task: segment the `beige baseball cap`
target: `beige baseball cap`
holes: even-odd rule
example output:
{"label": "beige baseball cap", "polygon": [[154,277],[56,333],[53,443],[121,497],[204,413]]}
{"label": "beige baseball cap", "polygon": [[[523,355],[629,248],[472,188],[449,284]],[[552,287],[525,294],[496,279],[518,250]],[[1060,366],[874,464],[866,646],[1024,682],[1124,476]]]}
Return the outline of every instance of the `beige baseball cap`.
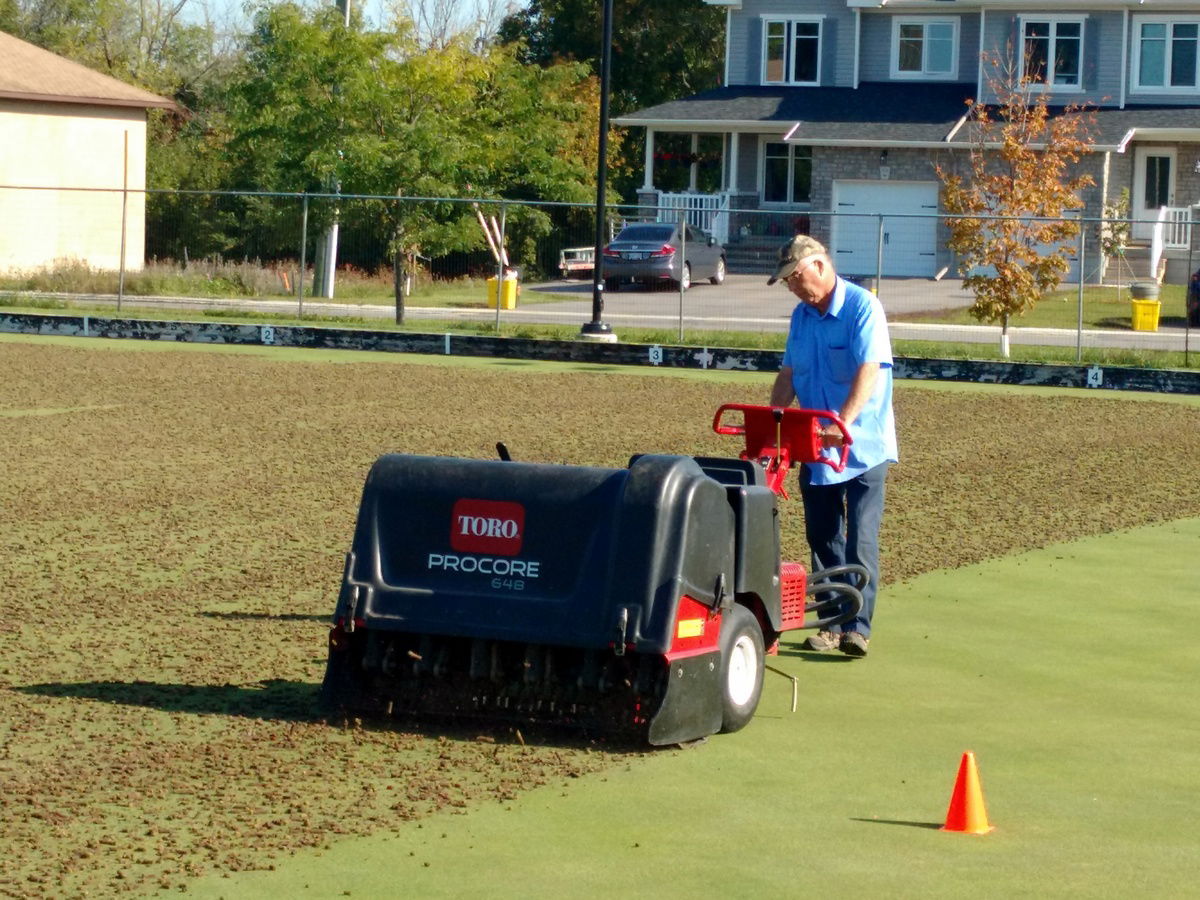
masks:
{"label": "beige baseball cap", "polygon": [[787,278],[805,259],[828,254],[826,248],[814,238],[808,235],[798,235],[780,248],[778,267],[775,272],[768,280],[767,284],[771,285],[780,279]]}

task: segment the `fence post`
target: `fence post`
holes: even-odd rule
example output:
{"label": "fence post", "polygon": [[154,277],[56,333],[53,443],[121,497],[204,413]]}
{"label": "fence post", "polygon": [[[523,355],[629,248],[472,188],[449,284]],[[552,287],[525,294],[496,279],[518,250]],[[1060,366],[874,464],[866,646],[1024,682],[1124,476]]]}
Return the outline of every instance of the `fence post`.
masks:
{"label": "fence post", "polygon": [[686,247],[686,226],[687,220],[686,211],[681,211],[679,220],[680,236],[680,265],[679,298],[678,339],[682,344],[684,333],[684,275],[687,264]]}
{"label": "fence post", "polygon": [[1187,286],[1184,297],[1184,368],[1189,368],[1191,318],[1189,304],[1192,283],[1193,265],[1193,247],[1191,237],[1191,229],[1197,224],[1191,221],[1192,211],[1189,209],[1189,230],[1187,276]]}
{"label": "fence post", "polygon": [[877,245],[877,255],[875,277],[875,295],[880,298],[882,291],[882,280],[883,250],[885,237],[884,226],[884,215],[879,213],[878,218]]}
{"label": "fence post", "polygon": [[121,230],[118,288],[117,297],[117,312],[120,313],[122,305],[126,266],[125,260],[126,254],[127,228],[128,174],[128,155],[129,133],[126,129],[124,136],[123,182],[122,199]]}
{"label": "fence post", "polygon": [[404,252],[399,242],[400,226],[403,209],[402,192],[397,190],[395,201],[395,218],[396,224],[393,229],[392,238],[390,243],[393,272],[394,320],[397,326],[405,324],[407,303],[410,295],[411,282],[410,261],[414,260],[413,256]]}
{"label": "fence post", "polygon": [[302,198],[302,219],[299,264],[299,270],[297,280],[298,317],[303,317],[304,282],[306,269],[306,256],[307,234],[309,199],[306,191]]}
{"label": "fence post", "polygon": [[1081,218],[1079,233],[1078,264],[1077,270],[1078,288],[1077,340],[1076,364],[1082,363],[1082,336],[1084,316],[1084,283],[1085,261],[1085,229]]}

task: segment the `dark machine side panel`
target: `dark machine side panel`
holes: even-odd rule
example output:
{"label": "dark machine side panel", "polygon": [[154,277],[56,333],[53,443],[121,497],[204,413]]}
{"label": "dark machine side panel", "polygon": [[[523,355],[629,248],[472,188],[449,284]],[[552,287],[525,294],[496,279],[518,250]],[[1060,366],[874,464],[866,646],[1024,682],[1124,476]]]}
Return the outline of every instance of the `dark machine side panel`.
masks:
{"label": "dark machine side panel", "polygon": [[435,457],[388,455],[377,460],[366,483],[338,614],[351,612],[369,628],[595,648],[621,643],[643,652],[666,652],[672,637],[676,602],[683,591],[715,607],[734,584],[733,514],[722,487],[706,476],[690,457],[644,455],[627,470]]}
{"label": "dark machine side panel", "polygon": [[762,465],[748,460],[712,457],[696,457],[696,461],[707,475],[725,486],[728,501],[734,516],[735,550],[735,590],[738,597],[755,596],[761,601],[770,626],[776,630],[781,628],[780,526],[776,495],[766,485]]}

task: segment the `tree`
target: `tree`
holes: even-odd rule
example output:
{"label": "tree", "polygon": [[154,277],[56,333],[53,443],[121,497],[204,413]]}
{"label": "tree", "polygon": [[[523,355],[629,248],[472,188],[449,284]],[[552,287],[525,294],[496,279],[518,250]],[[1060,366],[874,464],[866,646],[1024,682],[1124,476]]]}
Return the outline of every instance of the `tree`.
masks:
{"label": "tree", "polygon": [[1079,192],[1095,183],[1091,175],[1071,171],[1092,145],[1092,119],[1089,108],[1073,105],[1052,113],[1048,95],[1024,73],[991,57],[992,76],[987,83],[996,103],[968,101],[968,127],[972,130],[965,176],[938,164],[935,169],[943,185],[942,200],[951,237],[947,245],[957,253],[964,286],[976,295],[970,312],[978,321],[1002,324],[1002,351],[1007,358],[1009,320],[1030,310],[1044,294],[1055,289],[1069,270],[1069,242],[1079,235],[1080,224],[1065,215],[1084,206]]}
{"label": "tree", "polygon": [[[594,153],[582,150],[593,131],[594,83],[581,64],[562,64],[544,68],[522,64],[514,47],[489,47],[478,53],[467,36],[437,48],[424,48],[411,21],[397,18],[383,31],[366,31],[357,17],[348,28],[332,5],[311,10],[294,3],[272,3],[259,7],[244,47],[244,59],[231,80],[226,102],[232,184],[246,190],[371,195],[371,201],[312,204],[309,223],[315,231],[337,214],[343,226],[371,234],[392,259],[410,269],[417,255],[435,256],[484,246],[472,207],[449,199],[459,197],[586,201],[594,179]],[[274,217],[289,215],[278,203],[261,202],[242,216],[242,224],[270,232]],[[525,209],[509,221],[519,238],[549,231],[547,214]]]}
{"label": "tree", "polygon": [[173,98],[187,105],[200,83],[225,57],[217,51],[212,26],[186,24],[181,13],[197,0],[23,0],[0,0],[0,20],[9,22],[13,33],[25,40],[111,76]]}
{"label": "tree", "polygon": [[504,20],[518,11],[520,4],[514,0],[391,0],[397,17],[411,21],[416,29],[417,39],[424,48],[439,49],[466,38],[474,48],[481,49],[493,39]]}
{"label": "tree", "polygon": [[[1099,243],[1101,252],[1105,260],[1116,258],[1118,262],[1117,278],[1121,278],[1124,269],[1129,268],[1124,256],[1131,237],[1131,224],[1129,220],[1130,194],[1128,187],[1123,187],[1117,196],[1108,200],[1104,204]],[[1132,279],[1132,273],[1130,269],[1128,273]]]}
{"label": "tree", "polygon": [[[218,91],[232,61],[231,52],[211,22],[192,25],[183,15],[202,7],[204,0],[0,0],[0,28],[92,69],[175,100],[176,110],[151,109],[147,116],[147,185],[154,189],[211,189],[223,187],[229,165],[224,156],[221,106]],[[147,196],[147,250],[151,256],[220,253],[232,249],[236,211],[212,197],[154,194]]]}
{"label": "tree", "polygon": [[[610,100],[612,115],[620,115],[716,87],[720,82],[724,56],[725,12],[700,0],[614,0]],[[523,10],[503,20],[497,39],[517,46],[520,60],[547,67],[567,59],[586,63],[597,74],[600,69],[601,0],[532,0]],[[618,195],[632,193],[641,180],[642,138],[640,132],[636,140],[622,141],[623,146],[613,152],[609,171]]]}
{"label": "tree", "polygon": [[[614,116],[717,86],[719,82],[724,51],[724,12],[699,0],[614,0],[611,84],[611,105]],[[534,0],[524,9],[506,19],[499,29],[500,41],[519,44],[521,60],[547,66],[564,59],[586,61],[594,71],[599,72],[601,0]]]}
{"label": "tree", "polygon": [[0,31],[12,34],[16,34],[20,29],[20,23],[21,19],[20,10],[17,4],[17,0],[0,0]]}
{"label": "tree", "polygon": [[[204,7],[205,0],[0,0],[0,18],[26,39],[106,73],[176,99],[180,112],[150,111],[146,181],[152,189],[194,189],[196,195],[153,194],[147,208],[152,254],[162,256],[225,254],[278,258],[296,254],[299,200],[261,196],[261,192],[371,195],[382,199],[340,203],[339,221],[363,235],[360,263],[374,265],[383,254],[399,253],[406,258],[482,248],[484,239],[470,205],[428,198],[475,198],[586,202],[594,195],[597,85],[584,62],[531,65],[521,59],[520,48],[479,42],[477,33],[442,34],[433,47],[398,2],[396,17],[368,30],[361,3],[353,3],[350,26],[333,3],[305,0],[248,0],[249,28],[229,47],[210,17],[203,25],[186,24],[180,14]],[[552,230],[550,214],[523,209],[509,216],[510,246],[518,241],[531,259],[534,238]],[[309,225],[313,234],[334,218],[334,201],[312,202]],[[258,196],[218,195],[215,190],[257,192]],[[429,0],[446,13],[453,0]]]}

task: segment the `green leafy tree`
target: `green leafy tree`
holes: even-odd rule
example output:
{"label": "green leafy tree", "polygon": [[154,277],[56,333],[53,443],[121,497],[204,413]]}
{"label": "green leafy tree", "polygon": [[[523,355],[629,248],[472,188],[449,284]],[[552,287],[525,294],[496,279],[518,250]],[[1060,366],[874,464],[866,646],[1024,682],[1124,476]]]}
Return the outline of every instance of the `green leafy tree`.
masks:
{"label": "green leafy tree", "polygon": [[3,30],[101,72],[178,100],[186,106],[212,71],[226,60],[210,27],[186,23],[181,14],[193,0],[0,0],[0,16],[12,26]]}
{"label": "green leafy tree", "polygon": [[[725,11],[698,0],[614,0],[610,106],[614,117],[716,87],[720,82],[724,56]],[[600,71],[602,0],[533,0],[524,8],[504,20],[498,30],[498,40],[518,46],[521,60],[547,67],[568,59],[587,63],[595,74]],[[640,133],[611,149],[609,169],[615,196],[630,196],[640,182],[644,135]]]}
{"label": "green leafy tree", "polygon": [[1079,235],[1080,224],[1065,215],[1082,207],[1081,191],[1095,182],[1090,175],[1072,169],[1092,145],[1090,111],[1074,105],[1052,114],[1048,95],[1032,83],[1028,76],[991,58],[992,72],[1002,72],[988,80],[995,104],[968,101],[968,127],[972,130],[965,175],[940,164],[935,167],[942,184],[942,200],[951,237],[947,244],[957,255],[964,286],[976,295],[970,312],[978,321],[1002,324],[1002,349],[1007,357],[1009,319],[1029,311],[1044,294],[1055,289],[1069,270],[1070,242]]}
{"label": "green leafy tree", "polygon": [[[250,27],[230,49],[211,25],[186,24],[180,13],[198,0],[0,0],[0,13],[18,35],[90,67],[176,99],[178,110],[149,112],[147,179],[150,188],[198,192],[151,195],[147,208],[150,255],[176,258],[214,254],[272,258],[296,254],[300,202],[290,197],[230,197],[214,191],[373,195],[406,201],[312,202],[309,232],[315,234],[336,215],[345,226],[368,234],[372,260],[391,252],[408,259],[485,246],[473,210],[466,204],[416,198],[474,197],[587,202],[594,192],[597,87],[586,63],[567,62],[543,66],[526,63],[518,45],[494,45],[445,31],[434,45],[418,35],[412,20],[401,14],[378,30],[365,29],[360,4],[353,4],[350,27],[333,3],[261,0],[247,5]],[[528,265],[538,238],[553,230],[550,214],[514,209],[508,219],[511,249]]]}
{"label": "green leafy tree", "polygon": [[17,34],[20,29],[21,15],[17,0],[0,0],[0,31],[12,34]]}
{"label": "green leafy tree", "polygon": [[[697,0],[614,0],[611,82],[611,103],[614,116],[717,86],[724,55],[725,12]],[[545,66],[566,59],[586,62],[599,72],[602,9],[600,0],[536,0],[504,21],[498,31],[501,42],[520,44],[522,60]]]}
{"label": "green leafy tree", "polygon": [[1125,253],[1131,237],[1131,224],[1129,220],[1130,202],[1130,193],[1128,187],[1123,187],[1117,196],[1106,201],[1103,208],[1103,219],[1100,229],[1099,241],[1101,251],[1106,261],[1116,258],[1118,280],[1127,273],[1132,281],[1133,274],[1125,258]]}
{"label": "green leafy tree", "polygon": [[[345,27],[341,14],[331,7],[307,9],[293,2],[260,5],[226,97],[232,184],[240,189],[406,198],[401,202],[382,199],[356,204],[314,204],[310,221],[315,230],[337,214],[343,224],[369,230],[405,268],[419,255],[432,256],[484,246],[473,208],[441,198],[471,197],[581,201],[589,197],[594,157],[580,151],[595,126],[589,116],[596,91],[585,67],[575,64],[543,68],[521,64],[514,49],[499,47],[477,52],[466,38],[439,48],[422,48],[409,21],[397,20],[385,31],[365,31],[358,20]],[[524,210],[509,223],[528,236],[549,228],[546,215]],[[284,218],[292,214],[279,204],[247,210],[243,222],[270,231],[272,209]]]}
{"label": "green leafy tree", "polygon": [[[182,13],[200,0],[0,0],[0,28],[92,69],[175,100],[176,110],[149,109],[147,123],[147,185],[154,189],[212,189],[224,186],[229,164],[224,157],[219,88],[231,65],[231,57],[213,27],[186,22]],[[228,229],[237,219],[228,202],[200,195],[180,196],[151,193],[147,202],[147,252],[151,257],[197,255],[231,251],[236,241]]]}

